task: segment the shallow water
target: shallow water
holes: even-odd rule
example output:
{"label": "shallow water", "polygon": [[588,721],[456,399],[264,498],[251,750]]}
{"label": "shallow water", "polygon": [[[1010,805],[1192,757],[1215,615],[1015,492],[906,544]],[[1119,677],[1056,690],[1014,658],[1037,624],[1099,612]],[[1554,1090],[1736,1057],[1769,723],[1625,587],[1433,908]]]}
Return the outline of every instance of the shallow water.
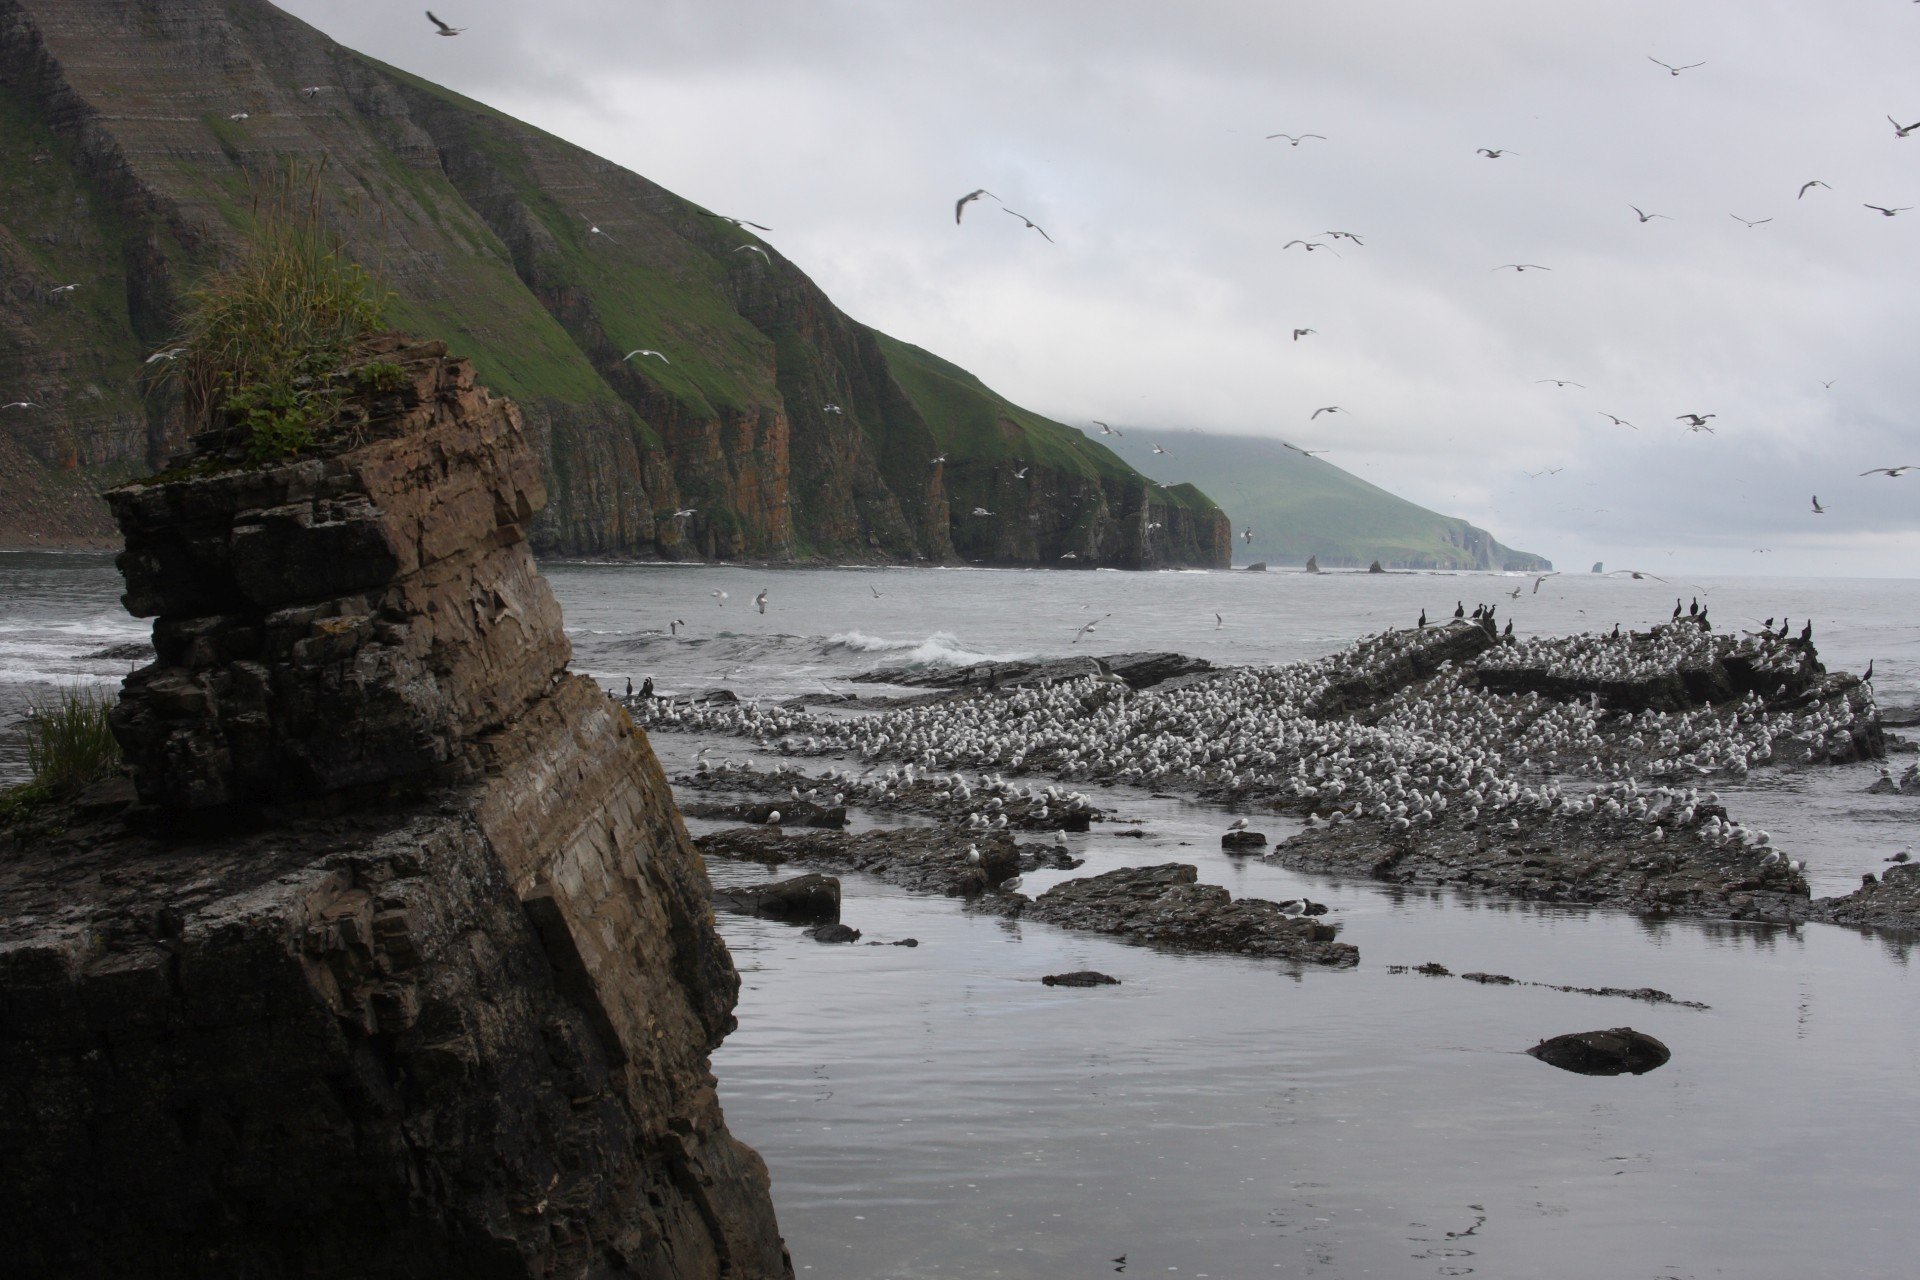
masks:
{"label": "shallow water", "polygon": [[[1798,930],[1671,922],[1314,876],[1218,851],[1226,810],[1126,789],[1084,788],[1150,834],[1063,836],[1087,867],[1027,876],[1029,894],[1067,875],[1181,859],[1237,894],[1324,900],[1363,959],[1353,972],[1300,972],[1278,963],[1176,955],[967,911],[962,904],[844,875],[845,920],[875,942],[915,937],[919,947],[817,945],[789,925],[721,916],[743,978],[739,1028],[714,1058],[731,1127],[769,1160],[781,1222],[802,1275],[864,1280],[1114,1274],[1192,1276],[1890,1277],[1911,1275],[1920,1235],[1910,1204],[1917,1165],[1909,1098],[1920,1056],[1920,1001],[1912,942],[1816,925]],[[1619,579],[1507,579],[1488,576],[1027,573],[550,565],[584,669],[613,682],[653,674],[663,691],[725,683],[750,696],[845,688],[856,670],[971,656],[1172,648],[1241,663],[1317,656],[1366,631],[1524,588],[1511,607],[1521,633],[1651,621],[1671,611],[1673,587]],[[146,630],[111,614],[118,583],[101,557],[0,557],[0,700],[67,678],[110,679],[117,669],[79,656]],[[1872,765],[1720,784],[1733,812],[1807,860],[1816,893],[1844,892],[1920,831],[1920,801],[1863,795]],[[1920,583],[1701,581],[1712,615],[1811,613],[1828,664],[1857,669],[1874,657],[1882,702],[1920,702]],[[1641,1078],[1586,1078],[1556,1071],[1521,1053],[1543,1036],[1629,1024],[1669,1044],[1672,1063]],[[1551,984],[1659,988],[1712,1007],[1700,1010],[1388,971],[1429,961]],[[702,747],[767,758],[740,741],[654,734],[671,773]],[[1081,967],[1115,974],[1124,985],[1084,991],[1043,987],[1040,976]],[[762,879],[760,868],[715,864],[716,881]],[[1095,644],[1070,640],[1082,620],[1105,613]],[[1279,838],[1292,826],[1263,815],[1254,824]],[[672,617],[692,624],[681,639],[660,634]]]}

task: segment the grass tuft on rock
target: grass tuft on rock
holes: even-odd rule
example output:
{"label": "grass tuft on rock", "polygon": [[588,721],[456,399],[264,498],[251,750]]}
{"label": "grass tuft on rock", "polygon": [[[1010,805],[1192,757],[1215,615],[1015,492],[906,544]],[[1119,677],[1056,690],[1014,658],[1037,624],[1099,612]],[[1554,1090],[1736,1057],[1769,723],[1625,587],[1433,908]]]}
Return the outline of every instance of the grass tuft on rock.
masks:
{"label": "grass tuft on rock", "polygon": [[109,715],[114,699],[86,689],[65,687],[49,700],[31,705],[22,719],[30,781],[0,793],[0,826],[9,826],[49,802],[68,799],[90,784],[118,771],[122,759],[119,746],[110,729]]}
{"label": "grass tuft on rock", "polygon": [[316,430],[332,420],[348,390],[336,376],[358,341],[382,328],[385,301],[372,276],[349,256],[344,240],[324,226],[319,168],[287,167],[278,178],[255,187],[253,233],[245,253],[192,290],[183,321],[182,352],[175,364],[192,430],[221,432],[221,438],[243,445],[251,462],[265,463],[293,455],[313,442]]}

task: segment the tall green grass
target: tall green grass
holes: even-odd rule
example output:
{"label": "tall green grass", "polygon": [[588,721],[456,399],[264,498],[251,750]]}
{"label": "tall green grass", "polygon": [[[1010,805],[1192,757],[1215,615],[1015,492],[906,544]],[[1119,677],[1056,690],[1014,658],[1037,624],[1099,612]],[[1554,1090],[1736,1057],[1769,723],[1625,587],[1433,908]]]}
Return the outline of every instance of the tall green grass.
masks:
{"label": "tall green grass", "polygon": [[69,687],[29,708],[23,720],[26,742],[26,757],[32,779],[28,786],[48,798],[63,798],[116,771],[121,763],[121,751],[108,722],[114,699],[88,689]]}
{"label": "tall green grass", "polygon": [[290,165],[272,180],[255,184],[252,239],[239,258],[210,276],[189,294],[179,346],[186,348],[173,365],[193,428],[235,435],[255,462],[267,462],[299,452],[337,414],[346,391],[337,375],[358,340],[382,328],[385,300],[369,273],[349,257],[344,240],[324,225],[320,167]]}

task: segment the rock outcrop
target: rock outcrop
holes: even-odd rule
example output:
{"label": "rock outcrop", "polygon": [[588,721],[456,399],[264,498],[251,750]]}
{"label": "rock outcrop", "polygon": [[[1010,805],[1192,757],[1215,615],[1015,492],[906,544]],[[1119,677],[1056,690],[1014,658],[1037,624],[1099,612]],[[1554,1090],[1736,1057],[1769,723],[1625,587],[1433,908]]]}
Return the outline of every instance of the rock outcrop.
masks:
{"label": "rock outcrop", "polygon": [[1545,1040],[1526,1051],[1531,1056],[1566,1071],[1589,1075],[1646,1074],[1670,1061],[1671,1051],[1656,1038],[1630,1028],[1623,1027],[1606,1030],[1566,1034]]}
{"label": "rock outcrop", "polygon": [[115,495],[130,608],[155,617],[156,663],[130,676],[116,721],[141,802],[123,811],[97,803],[0,836],[0,1075],[11,1091],[0,1121],[0,1221],[19,1274],[101,1277],[789,1277],[762,1162],[726,1131],[707,1057],[731,1027],[738,978],[712,923],[708,884],[647,741],[621,708],[573,673],[555,599],[532,565],[525,532],[545,497],[517,410],[474,386],[470,367],[438,346],[389,343],[379,356],[406,369],[405,387],[366,404],[366,421],[289,463],[242,470],[209,455]]}
{"label": "rock outcrop", "polygon": [[[486,382],[519,402],[553,502],[526,527],[541,554],[1163,567],[1227,565],[1230,531],[1220,509],[1191,486],[1157,487],[1099,443],[1004,400],[963,370],[850,319],[775,247],[639,176],[484,106],[351,51],[261,0],[0,0],[0,290],[0,348],[9,352],[7,395],[39,406],[13,412],[0,439],[0,542],[105,540],[112,529],[92,492],[155,464],[181,441],[179,405],[145,358],[174,339],[179,296],[246,234],[254,186],[293,161],[315,176],[327,225],[393,289],[395,318],[423,331],[457,334]],[[625,359],[641,334],[668,359]]]}

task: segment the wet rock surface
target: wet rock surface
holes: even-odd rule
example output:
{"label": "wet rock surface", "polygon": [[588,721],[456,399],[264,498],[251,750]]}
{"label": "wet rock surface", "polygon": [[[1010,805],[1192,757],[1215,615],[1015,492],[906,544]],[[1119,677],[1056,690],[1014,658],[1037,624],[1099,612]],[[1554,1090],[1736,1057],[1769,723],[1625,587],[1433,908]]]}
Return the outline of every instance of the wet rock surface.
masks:
{"label": "wet rock surface", "polygon": [[1907,862],[1890,865],[1853,893],[1842,897],[1819,899],[1807,907],[1804,918],[1836,924],[1920,934],[1920,863]]}
{"label": "wet rock surface", "polygon": [[782,802],[768,801],[735,804],[693,803],[681,805],[684,816],[704,819],[741,821],[749,823],[834,829],[846,826],[848,820],[845,805],[824,806],[803,800]]}
{"label": "wet rock surface", "polygon": [[832,876],[809,874],[766,884],[730,886],[714,889],[712,900],[715,909],[788,921],[819,924],[838,922],[841,908],[841,893],[839,881]]}
{"label": "wet rock surface", "polygon": [[1711,1007],[1703,1003],[1678,999],[1666,992],[1652,988],[1589,987],[1522,980],[1507,975],[1478,971],[1454,974],[1443,965],[1432,962],[1418,966],[1390,965],[1387,972],[1394,973],[1410,972],[1432,977],[1458,977],[1463,980],[1485,985],[1535,987],[1567,993],[1636,1000],[1652,1004],[1666,1004],[1697,1010],[1705,1010]]}
{"label": "wet rock surface", "polygon": [[1627,1027],[1567,1034],[1544,1040],[1525,1052],[1543,1062],[1567,1071],[1587,1075],[1645,1074],[1667,1063],[1671,1056],[1670,1049],[1654,1037]]}
{"label": "wet rock surface", "polygon": [[1197,883],[1197,869],[1190,864],[1165,864],[1153,867],[1127,868],[1061,883],[1043,893],[1021,912],[1023,918],[1191,951],[1225,952],[1342,967],[1358,963],[1357,948],[1335,941],[1337,926],[1285,914],[1278,904],[1259,899],[1233,899],[1226,889]]}
{"label": "wet rock surface", "polygon": [[973,689],[1009,689],[1089,677],[1115,677],[1134,689],[1146,689],[1178,677],[1202,673],[1214,668],[1207,660],[1171,652],[1149,652],[1111,655],[983,663],[961,668],[924,672],[877,671],[851,677],[858,681],[950,690]]}
{"label": "wet rock surface", "polygon": [[1121,985],[1120,980],[1104,973],[1087,970],[1043,976],[1041,981],[1044,985],[1074,988],[1089,988],[1106,985]]}
{"label": "wet rock surface", "polygon": [[906,888],[958,897],[976,897],[1021,873],[1021,848],[1005,833],[968,834],[941,828],[898,828],[863,832],[791,831],[762,827],[727,828],[698,838],[694,844],[706,855],[779,867],[791,862],[867,874]]}

